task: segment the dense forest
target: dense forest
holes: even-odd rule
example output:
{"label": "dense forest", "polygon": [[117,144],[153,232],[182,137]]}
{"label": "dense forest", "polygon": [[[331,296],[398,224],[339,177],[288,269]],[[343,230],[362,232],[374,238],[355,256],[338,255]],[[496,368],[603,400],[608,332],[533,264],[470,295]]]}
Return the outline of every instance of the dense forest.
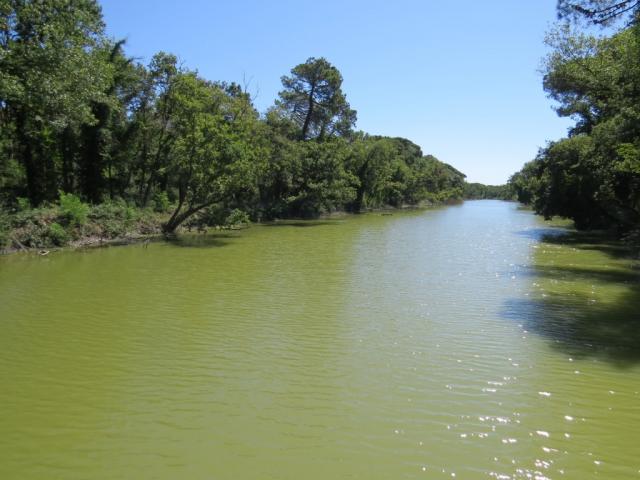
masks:
{"label": "dense forest", "polygon": [[[536,212],[548,217],[556,215],[572,219],[577,227],[583,229],[610,229],[622,234],[640,230],[640,21],[640,1],[596,1],[590,0],[577,3],[559,1],[559,14],[577,22],[566,23],[549,34],[547,40],[552,49],[544,64],[544,87],[550,98],[557,101],[557,114],[575,119],[575,124],[566,138],[551,142],[530,162],[512,177],[509,183],[521,202],[532,205]],[[594,24],[608,26],[615,21],[624,25],[609,36],[591,34]],[[593,27],[589,29],[580,29],[579,21]]]}
{"label": "dense forest", "polygon": [[258,113],[246,88],[236,83],[210,80],[183,66],[175,55],[159,51],[146,66],[126,54],[124,42],[108,38],[99,5],[95,0],[0,0],[0,246],[37,247],[66,243],[81,236],[112,238],[132,231],[173,233],[180,227],[219,225],[293,217],[311,217],[338,210],[356,212],[379,207],[438,203],[463,197],[464,174],[424,152],[410,140],[370,135],[355,129],[356,114],[342,89],[342,77],[337,68],[323,58],[310,58],[282,78],[282,89],[269,111]]}
{"label": "dense forest", "polygon": [[514,193],[511,185],[508,184],[504,185],[487,185],[479,183],[472,183],[466,182],[463,189],[464,198],[472,200],[477,199],[489,199],[510,200],[514,200]]}

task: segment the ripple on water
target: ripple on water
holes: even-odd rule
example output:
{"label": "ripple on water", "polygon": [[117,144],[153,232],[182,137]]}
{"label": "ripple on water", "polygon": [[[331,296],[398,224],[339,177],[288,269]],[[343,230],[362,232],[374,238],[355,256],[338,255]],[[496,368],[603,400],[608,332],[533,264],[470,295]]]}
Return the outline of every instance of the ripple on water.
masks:
{"label": "ripple on water", "polygon": [[[0,409],[0,478],[282,478],[554,478],[629,477],[638,471],[637,427],[640,372],[633,364],[622,368],[604,358],[567,349],[566,337],[552,335],[562,328],[563,308],[555,302],[541,310],[538,300],[567,283],[550,283],[532,268],[534,256],[558,253],[549,247],[537,248],[544,225],[530,213],[504,202],[468,202],[460,206],[385,216],[367,215],[301,228],[293,226],[257,227],[218,241],[195,245],[152,244],[147,248],[111,248],[81,255],[62,253],[46,259],[0,259]],[[556,321],[540,326],[540,313],[550,314]],[[602,286],[590,282],[588,295],[597,295]]]}

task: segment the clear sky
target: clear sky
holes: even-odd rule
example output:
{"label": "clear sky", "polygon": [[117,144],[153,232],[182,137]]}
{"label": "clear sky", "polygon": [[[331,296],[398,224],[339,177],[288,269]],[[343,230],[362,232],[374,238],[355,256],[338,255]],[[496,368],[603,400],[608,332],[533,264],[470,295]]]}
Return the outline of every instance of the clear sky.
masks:
{"label": "clear sky", "polygon": [[358,112],[357,128],[373,134],[407,137],[427,152],[467,173],[468,180],[501,185],[548,141],[563,136],[571,122],[557,117],[543,90],[539,66],[545,53],[544,34],[555,19],[556,0],[393,0],[325,0],[318,2],[271,0],[101,0],[109,35],[127,39],[127,53],[146,63],[155,52],[162,50],[176,54],[185,66],[212,80],[249,81],[258,109],[264,112],[273,102],[281,88],[280,77],[311,56],[324,56],[340,70],[344,78],[343,88],[350,103]]}

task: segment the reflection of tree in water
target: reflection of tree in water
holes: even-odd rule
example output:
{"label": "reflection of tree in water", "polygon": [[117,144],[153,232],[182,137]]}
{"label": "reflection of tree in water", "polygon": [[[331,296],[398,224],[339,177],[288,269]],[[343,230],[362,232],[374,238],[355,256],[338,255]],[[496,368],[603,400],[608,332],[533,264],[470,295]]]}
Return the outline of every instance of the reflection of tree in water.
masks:
{"label": "reflection of tree in water", "polygon": [[[524,273],[530,275],[535,285],[543,285],[541,293],[531,298],[512,299],[506,304],[503,312],[506,317],[523,323],[523,327],[554,341],[554,347],[576,356],[593,356],[600,357],[621,366],[627,366],[640,362],[640,270],[629,247],[619,242],[607,240],[600,235],[591,233],[572,232],[565,235],[543,235],[540,247],[559,248],[564,249],[564,253],[575,250],[574,263],[566,263],[558,261],[544,262],[539,261]],[[581,255],[588,251],[597,251],[607,263],[600,265],[581,261]],[[613,293],[597,300],[591,295],[593,286],[608,293]]]}

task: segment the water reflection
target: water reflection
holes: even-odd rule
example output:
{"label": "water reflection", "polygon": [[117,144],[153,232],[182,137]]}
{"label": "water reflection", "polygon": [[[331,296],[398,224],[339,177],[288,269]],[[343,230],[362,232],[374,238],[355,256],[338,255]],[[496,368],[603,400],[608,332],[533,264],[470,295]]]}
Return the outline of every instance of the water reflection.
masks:
{"label": "water reflection", "polygon": [[170,237],[166,240],[173,246],[189,248],[205,248],[220,247],[228,245],[233,240],[239,236],[232,233],[208,233],[204,234],[188,234]]}
{"label": "water reflection", "polygon": [[339,222],[328,220],[281,220],[263,224],[262,226],[267,227],[294,227],[305,228],[322,226],[335,225],[339,225]]}

